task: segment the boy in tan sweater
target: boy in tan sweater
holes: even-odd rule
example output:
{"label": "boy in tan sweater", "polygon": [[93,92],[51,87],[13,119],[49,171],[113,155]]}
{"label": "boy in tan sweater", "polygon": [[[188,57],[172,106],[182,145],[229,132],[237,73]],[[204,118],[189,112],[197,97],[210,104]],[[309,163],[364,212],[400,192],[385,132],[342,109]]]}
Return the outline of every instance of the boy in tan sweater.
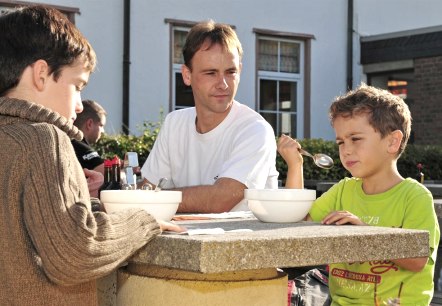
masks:
{"label": "boy in tan sweater", "polygon": [[27,7],[0,16],[0,121],[0,238],[0,305],[97,305],[95,279],[108,274],[164,229],[180,231],[180,227],[167,223],[159,223],[144,210],[129,210],[114,214],[92,213],[87,181],[71,145],[71,138],[81,139],[82,133],[72,124],[82,107],[80,94],[96,64],[95,54],[91,46],[78,30],[64,15],[53,9],[42,7]]}

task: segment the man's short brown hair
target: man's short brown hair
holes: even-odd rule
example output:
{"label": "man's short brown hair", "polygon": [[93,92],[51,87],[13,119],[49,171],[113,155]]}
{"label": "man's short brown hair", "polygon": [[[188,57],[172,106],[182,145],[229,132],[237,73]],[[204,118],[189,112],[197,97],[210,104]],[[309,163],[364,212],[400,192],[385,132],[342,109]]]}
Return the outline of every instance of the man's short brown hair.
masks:
{"label": "man's short brown hair", "polygon": [[232,50],[237,49],[240,59],[242,58],[243,52],[241,44],[234,30],[228,24],[216,23],[212,20],[207,20],[209,21],[201,22],[192,27],[186,38],[186,40],[183,49],[184,64],[190,69],[192,69],[191,65],[191,61],[196,52],[202,47],[204,43],[209,42],[208,50],[213,44],[219,44],[227,50]]}

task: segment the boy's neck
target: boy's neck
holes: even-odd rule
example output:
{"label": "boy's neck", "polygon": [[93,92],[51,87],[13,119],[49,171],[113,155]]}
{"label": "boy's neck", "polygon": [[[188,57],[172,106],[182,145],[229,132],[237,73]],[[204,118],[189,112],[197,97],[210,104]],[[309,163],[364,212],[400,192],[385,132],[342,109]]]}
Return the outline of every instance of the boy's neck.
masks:
{"label": "boy's neck", "polygon": [[404,180],[404,178],[397,171],[386,173],[379,173],[379,175],[373,176],[369,178],[364,178],[362,181],[362,188],[365,194],[369,195],[378,194],[385,192],[389,190]]}

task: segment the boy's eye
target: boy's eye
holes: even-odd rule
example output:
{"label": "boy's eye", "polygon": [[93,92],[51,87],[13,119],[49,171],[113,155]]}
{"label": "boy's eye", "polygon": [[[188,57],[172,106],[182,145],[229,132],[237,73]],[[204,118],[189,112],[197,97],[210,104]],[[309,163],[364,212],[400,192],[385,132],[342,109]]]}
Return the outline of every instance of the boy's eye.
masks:
{"label": "boy's eye", "polygon": [[360,139],[362,138],[354,137],[350,139],[354,142],[361,140]]}
{"label": "boy's eye", "polygon": [[343,141],[338,141],[335,143],[339,146],[343,144]]}

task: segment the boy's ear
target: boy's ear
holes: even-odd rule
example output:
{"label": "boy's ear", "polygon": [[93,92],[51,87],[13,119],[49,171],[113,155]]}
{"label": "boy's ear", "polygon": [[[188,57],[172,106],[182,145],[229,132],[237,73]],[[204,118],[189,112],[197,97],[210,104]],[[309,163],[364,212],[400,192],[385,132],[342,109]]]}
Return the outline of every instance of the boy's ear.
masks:
{"label": "boy's ear", "polygon": [[403,138],[403,134],[400,130],[396,130],[392,132],[391,132],[389,136],[388,151],[389,153],[393,153],[393,154],[398,152]]}
{"label": "boy's ear", "polygon": [[49,67],[46,61],[42,60],[38,60],[32,64],[33,74],[33,82],[35,86],[39,91],[43,91],[45,87],[45,85],[49,76]]}
{"label": "boy's ear", "polygon": [[191,84],[191,72],[190,68],[183,64],[181,68],[182,73],[183,81],[185,84],[185,85],[190,86]]}

